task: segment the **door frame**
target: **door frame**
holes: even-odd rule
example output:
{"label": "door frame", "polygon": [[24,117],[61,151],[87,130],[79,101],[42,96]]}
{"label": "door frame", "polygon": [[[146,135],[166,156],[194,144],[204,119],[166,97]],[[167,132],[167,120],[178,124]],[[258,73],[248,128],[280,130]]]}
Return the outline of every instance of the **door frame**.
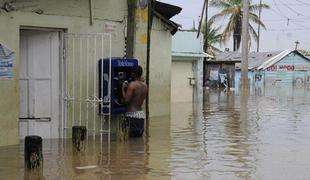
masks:
{"label": "door frame", "polygon": [[[65,96],[66,88],[65,76],[66,72],[65,64],[64,43],[64,35],[67,31],[67,29],[57,28],[42,27],[30,26],[23,26],[23,25],[19,27],[19,38],[20,36],[20,32],[24,30],[44,31],[54,32],[58,32],[59,34],[59,83],[59,109],[58,120],[59,126],[58,128],[59,138],[63,138],[64,136],[64,129],[65,113],[65,109],[66,107],[63,100]],[[19,39],[19,43],[20,45],[20,41]],[[20,58],[19,61],[20,63]]]}

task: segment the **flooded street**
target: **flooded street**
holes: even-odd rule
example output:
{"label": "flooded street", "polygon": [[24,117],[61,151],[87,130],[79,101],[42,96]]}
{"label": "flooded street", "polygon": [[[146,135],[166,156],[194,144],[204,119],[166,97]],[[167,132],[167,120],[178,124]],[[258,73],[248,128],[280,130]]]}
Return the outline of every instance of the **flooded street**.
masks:
{"label": "flooded street", "polygon": [[105,137],[89,137],[84,151],[76,152],[72,149],[71,139],[65,140],[45,140],[43,146],[44,163],[42,171],[24,171],[23,141],[19,146],[0,147],[0,179],[230,179],[310,179],[310,91],[309,87],[289,88],[284,88],[280,86],[269,88],[254,88],[249,95],[241,95],[237,92],[227,92],[209,91],[205,92],[203,104],[194,106],[190,103],[173,103],[171,109],[171,117],[158,117],[150,119],[149,136],[144,138],[132,139],[126,143],[112,141],[109,147]]}

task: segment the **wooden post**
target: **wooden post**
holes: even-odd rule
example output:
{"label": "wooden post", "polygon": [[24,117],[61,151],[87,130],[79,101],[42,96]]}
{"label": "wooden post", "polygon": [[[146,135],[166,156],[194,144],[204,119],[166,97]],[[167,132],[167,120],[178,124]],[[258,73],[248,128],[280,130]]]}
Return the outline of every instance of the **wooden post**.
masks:
{"label": "wooden post", "polygon": [[73,126],[72,129],[72,139],[73,147],[75,147],[77,151],[80,151],[84,144],[85,138],[86,140],[86,135],[87,131],[86,126]]}
{"label": "wooden post", "polygon": [[24,149],[25,165],[28,169],[31,169],[43,167],[43,163],[42,146],[42,138],[39,136],[26,136],[25,139]]}
{"label": "wooden post", "polygon": [[122,142],[126,142],[128,140],[129,134],[129,122],[124,116],[120,116],[122,117],[118,119],[117,133],[117,137],[118,141]]}

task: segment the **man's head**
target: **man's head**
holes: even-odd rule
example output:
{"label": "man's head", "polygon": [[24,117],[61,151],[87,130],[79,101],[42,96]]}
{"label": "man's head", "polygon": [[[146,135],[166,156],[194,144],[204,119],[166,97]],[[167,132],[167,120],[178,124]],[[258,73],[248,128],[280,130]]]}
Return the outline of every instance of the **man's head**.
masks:
{"label": "man's head", "polygon": [[134,78],[138,79],[139,78],[142,76],[143,70],[141,66],[139,65],[134,67],[133,67],[132,71]]}

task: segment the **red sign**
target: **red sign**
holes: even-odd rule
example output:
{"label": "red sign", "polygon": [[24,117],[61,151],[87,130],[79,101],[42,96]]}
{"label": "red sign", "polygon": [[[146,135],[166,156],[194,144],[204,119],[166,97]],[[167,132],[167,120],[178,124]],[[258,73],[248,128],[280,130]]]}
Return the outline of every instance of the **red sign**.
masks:
{"label": "red sign", "polygon": [[267,71],[279,71],[277,70],[282,71],[294,71],[295,69],[296,68],[292,65],[282,65],[278,66],[272,66],[268,68],[267,67]]}

